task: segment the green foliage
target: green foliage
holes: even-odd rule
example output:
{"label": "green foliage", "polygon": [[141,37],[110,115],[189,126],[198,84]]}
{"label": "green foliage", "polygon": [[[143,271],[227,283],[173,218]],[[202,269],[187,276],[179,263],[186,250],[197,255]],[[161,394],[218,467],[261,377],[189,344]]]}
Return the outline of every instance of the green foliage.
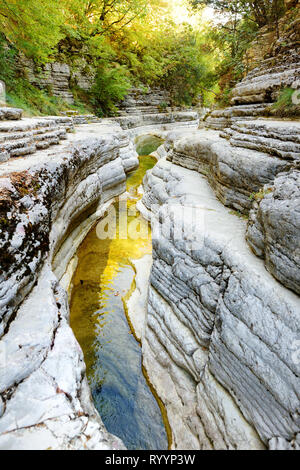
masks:
{"label": "green foliage", "polygon": [[282,90],[279,95],[276,101],[272,106],[272,114],[281,117],[296,117],[300,116],[300,105],[293,101],[293,97],[295,93],[298,93],[297,97],[297,101],[300,102],[300,93],[294,89],[287,87]]}
{"label": "green foliage", "polygon": [[131,86],[131,84],[128,78],[127,73],[125,68],[120,66],[115,68],[109,68],[102,64],[98,69],[94,85],[91,90],[91,101],[95,107],[97,115],[101,116],[114,114],[117,111],[116,104],[124,98]]}
{"label": "green foliage", "polygon": [[285,4],[284,0],[230,0],[232,1],[224,0],[189,0],[193,7],[203,6],[206,5],[211,6],[218,11],[225,12],[232,16],[239,15],[241,18],[255,21],[258,26],[261,27],[267,25],[271,25],[275,22],[276,24],[285,11]]}
{"label": "green foliage", "polygon": [[[99,116],[115,114],[117,103],[122,100],[132,85],[145,87],[160,86],[170,92],[173,104],[190,106],[202,103],[205,107],[211,104],[219,90],[217,82],[220,75],[231,74],[233,82],[244,73],[242,57],[254,30],[254,22],[240,17],[235,21],[219,28],[208,34],[201,22],[193,26],[176,23],[172,17],[172,2],[163,0],[50,0],[0,0],[0,31],[11,46],[7,49],[0,47],[0,77],[7,82],[10,103],[19,105],[34,113],[44,113],[56,114],[67,105],[51,95],[51,90],[40,90],[18,75],[15,66],[16,53],[22,52],[37,64],[49,61],[67,62],[73,70],[89,74],[91,69],[97,71],[94,85],[88,94],[71,83],[75,99],[75,106],[80,112],[94,108]],[[220,86],[221,91],[226,87]]]}
{"label": "green foliage", "polygon": [[160,79],[160,83],[171,92],[173,98],[174,104],[181,104],[192,105],[193,100],[199,91],[199,84],[205,73],[206,69],[201,59],[201,55],[197,46],[197,39],[191,28],[187,28],[182,31],[180,35],[176,35],[169,37],[168,44],[164,45],[165,49],[164,54],[164,64],[163,74]]}
{"label": "green foliage", "polygon": [[165,112],[168,106],[168,103],[166,102],[161,102],[159,106],[158,107],[160,112],[163,112],[161,113]]}

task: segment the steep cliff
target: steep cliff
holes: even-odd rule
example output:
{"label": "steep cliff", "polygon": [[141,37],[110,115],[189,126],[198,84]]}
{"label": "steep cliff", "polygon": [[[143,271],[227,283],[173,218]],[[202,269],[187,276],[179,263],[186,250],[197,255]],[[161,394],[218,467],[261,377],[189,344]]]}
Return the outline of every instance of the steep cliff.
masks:
{"label": "steep cliff", "polygon": [[1,360],[0,371],[0,447],[7,449],[51,448],[66,449],[119,449],[124,447],[118,439],[108,434],[92,402],[85,374],[83,355],[70,328],[68,319],[69,313],[66,293],[58,282],[84,236],[114,197],[125,191],[126,172],[137,166],[138,162],[133,146],[119,126],[112,123],[85,127],[69,137],[69,143],[57,146],[53,151],[41,150],[28,158],[12,159],[0,166],[1,204],[1,294],[0,343]]}

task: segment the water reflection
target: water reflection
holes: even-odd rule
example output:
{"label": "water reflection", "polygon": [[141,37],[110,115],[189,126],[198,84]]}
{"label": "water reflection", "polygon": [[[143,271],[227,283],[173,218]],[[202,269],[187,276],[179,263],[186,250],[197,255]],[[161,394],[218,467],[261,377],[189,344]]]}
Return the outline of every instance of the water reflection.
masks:
{"label": "water reflection", "polygon": [[[119,436],[124,442],[128,449],[135,450],[144,449],[155,450],[159,449],[163,450],[168,448],[167,437],[159,407],[147,384],[141,370],[141,349],[130,330],[124,311],[123,298],[130,289],[134,278],[134,272],[129,259],[138,259],[152,251],[150,238],[133,240],[129,239],[99,240],[95,227],[88,235],[78,251],[79,263],[73,279],[74,288],[72,292],[71,309],[71,325],[83,350],[87,367],[87,373],[95,404],[109,432]],[[156,161],[152,156],[140,157],[140,168],[130,175],[127,182],[127,189],[131,196],[127,203],[128,208],[134,209],[139,196],[137,191],[147,170],[153,167]],[[141,215],[138,213],[128,217],[128,224]],[[118,215],[118,202],[115,208]],[[117,234],[119,225],[117,220]]]}

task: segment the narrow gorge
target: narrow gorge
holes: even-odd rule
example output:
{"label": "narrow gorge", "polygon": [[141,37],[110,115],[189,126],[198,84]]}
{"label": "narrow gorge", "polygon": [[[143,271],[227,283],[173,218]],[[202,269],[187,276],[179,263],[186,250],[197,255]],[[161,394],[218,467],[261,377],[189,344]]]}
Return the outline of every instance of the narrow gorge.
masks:
{"label": "narrow gorge", "polygon": [[299,384],[300,366],[300,126],[299,116],[277,116],[274,106],[283,87],[292,90],[294,104],[299,105],[300,74],[299,45],[299,16],[275,38],[267,55],[233,88],[229,106],[210,110],[170,106],[168,93],[159,88],[144,90],[133,87],[114,118],[68,112],[63,116],[24,117],[22,109],[4,106],[0,110],[0,450],[300,450]]}

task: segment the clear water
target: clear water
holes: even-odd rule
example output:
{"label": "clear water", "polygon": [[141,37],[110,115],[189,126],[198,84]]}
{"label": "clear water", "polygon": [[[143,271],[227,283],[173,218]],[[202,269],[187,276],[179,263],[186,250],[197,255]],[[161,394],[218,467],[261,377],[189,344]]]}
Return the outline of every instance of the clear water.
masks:
{"label": "clear water", "polygon": [[[124,298],[131,288],[134,278],[134,272],[130,261],[151,253],[151,237],[134,240],[128,239],[99,240],[95,227],[88,235],[78,251],[79,263],[73,279],[74,288],[72,292],[71,309],[71,326],[83,350],[87,367],[87,375],[96,407],[99,412],[108,431],[120,437],[129,450],[166,450],[168,446],[167,435],[159,405],[152,393],[142,372],[142,363],[141,348],[132,334],[125,315]],[[127,190],[130,194],[126,209],[134,209],[139,196],[137,191],[147,170],[153,167],[156,161],[152,156],[140,157],[140,167],[129,176],[127,183]],[[128,217],[128,224],[141,215],[137,214]],[[115,209],[120,208],[116,202]],[[119,227],[119,219],[117,225],[117,234]]]}

